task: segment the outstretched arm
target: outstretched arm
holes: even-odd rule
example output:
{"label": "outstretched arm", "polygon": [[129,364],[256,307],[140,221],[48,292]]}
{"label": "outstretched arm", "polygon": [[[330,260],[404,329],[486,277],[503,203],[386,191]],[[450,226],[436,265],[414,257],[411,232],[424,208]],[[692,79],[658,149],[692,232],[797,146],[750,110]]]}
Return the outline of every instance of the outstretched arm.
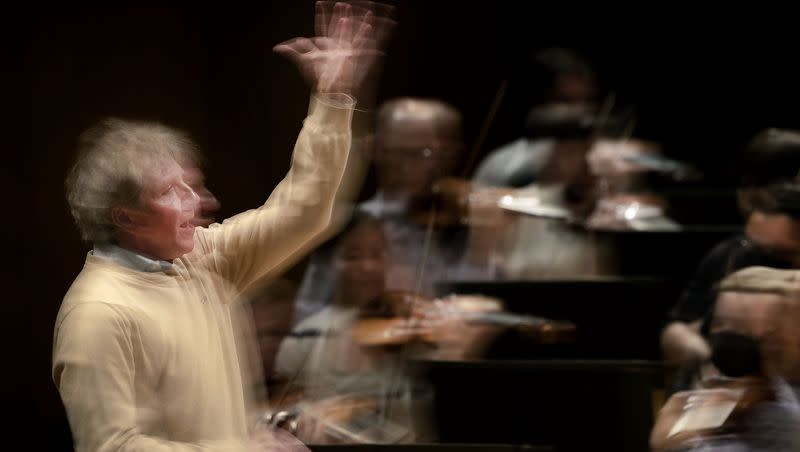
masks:
{"label": "outstretched arm", "polygon": [[242,291],[266,276],[278,272],[295,261],[319,242],[343,210],[339,205],[346,202],[358,184],[354,182],[364,165],[360,155],[348,156],[353,141],[350,127],[356,96],[381,53],[378,47],[392,21],[379,18],[370,10],[341,3],[320,2],[317,6],[317,29],[321,35],[311,38],[296,38],[276,46],[275,51],[286,56],[296,64],[314,92],[309,113],[296,143],[290,171],[261,208],[243,213],[207,230],[198,230],[198,253]]}

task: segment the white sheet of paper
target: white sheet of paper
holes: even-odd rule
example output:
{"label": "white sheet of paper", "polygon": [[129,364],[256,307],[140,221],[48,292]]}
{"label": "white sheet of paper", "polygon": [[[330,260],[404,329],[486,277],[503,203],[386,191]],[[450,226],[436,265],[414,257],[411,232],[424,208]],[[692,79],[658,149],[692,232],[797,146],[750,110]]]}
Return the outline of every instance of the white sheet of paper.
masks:
{"label": "white sheet of paper", "polygon": [[731,414],[736,405],[737,401],[721,401],[707,404],[701,404],[686,411],[683,414],[676,422],[667,437],[671,437],[682,432],[716,428],[720,427]]}

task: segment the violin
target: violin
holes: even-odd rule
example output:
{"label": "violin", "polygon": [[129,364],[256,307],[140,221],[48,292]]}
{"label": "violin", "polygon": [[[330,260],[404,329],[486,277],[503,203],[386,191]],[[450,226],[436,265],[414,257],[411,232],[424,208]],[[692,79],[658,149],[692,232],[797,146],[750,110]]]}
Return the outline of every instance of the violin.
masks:
{"label": "violin", "polygon": [[433,183],[430,190],[427,194],[416,197],[410,200],[408,210],[408,218],[416,224],[438,228],[448,228],[472,225],[475,221],[475,215],[471,215],[471,209],[483,206],[497,207],[503,198],[513,195],[514,189],[482,186],[477,185],[465,179],[454,177],[445,177]]}
{"label": "violin", "polygon": [[399,291],[389,291],[380,298],[381,308],[366,310],[355,326],[353,333],[356,343],[365,346],[394,346],[416,341],[431,344],[437,344],[446,339],[446,327],[454,321],[465,322],[466,324],[515,329],[542,343],[554,343],[571,342],[575,340],[576,326],[570,322],[560,321],[527,315],[520,315],[505,311],[502,300],[481,295],[449,295],[445,297],[432,299],[416,294]]}

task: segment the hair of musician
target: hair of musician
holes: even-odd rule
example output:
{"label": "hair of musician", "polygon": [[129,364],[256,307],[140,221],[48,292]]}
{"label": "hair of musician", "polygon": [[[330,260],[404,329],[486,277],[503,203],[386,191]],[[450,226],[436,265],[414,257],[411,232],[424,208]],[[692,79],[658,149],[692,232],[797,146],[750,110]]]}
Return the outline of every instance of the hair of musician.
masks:
{"label": "hair of musician", "polygon": [[739,160],[740,186],[747,187],[753,187],[766,186],[774,183],[791,182],[799,182],[800,162],[800,131],[786,129],[770,128],[757,133],[749,142]]}
{"label": "hair of musician", "polygon": [[149,175],[160,166],[172,160],[182,164],[199,164],[199,155],[196,147],[184,132],[153,122],[106,118],[95,124],[79,136],[76,159],[66,179],[66,197],[71,213],[83,239],[92,243],[106,243],[115,241],[116,227],[112,219],[112,208],[120,206],[141,206],[141,195]]}
{"label": "hair of musician", "polygon": [[406,120],[414,120],[434,122],[438,127],[449,130],[460,135],[462,127],[462,115],[455,107],[441,100],[421,98],[404,97],[390,100],[382,104],[378,112],[376,128],[376,135],[379,137],[391,130],[395,121]]}
{"label": "hair of musician", "polygon": [[322,244],[318,249],[319,252],[331,256],[338,251],[342,242],[355,230],[366,225],[378,227],[382,225],[382,220],[378,217],[366,211],[357,208],[349,220],[337,233]]}

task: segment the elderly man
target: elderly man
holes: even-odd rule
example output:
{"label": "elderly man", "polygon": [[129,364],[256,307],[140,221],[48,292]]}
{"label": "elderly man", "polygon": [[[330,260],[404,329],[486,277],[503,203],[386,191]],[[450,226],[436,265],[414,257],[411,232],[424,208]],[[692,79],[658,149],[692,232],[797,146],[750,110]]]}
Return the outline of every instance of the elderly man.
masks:
{"label": "elderly man", "polygon": [[64,299],[54,328],[53,377],[65,405],[77,451],[132,451],[263,450],[274,439],[264,431],[252,434],[248,420],[249,397],[243,383],[244,360],[231,304],[312,244],[329,228],[348,159],[355,92],[376,58],[381,19],[345,4],[319,4],[317,11],[317,38],[291,40],[274,48],[296,62],[316,93],[296,144],[290,171],[263,206],[206,228],[197,227],[198,194],[191,188],[182,164],[191,161],[192,145],[182,134],[161,125],[108,119],[82,136],[78,157],[67,181],[68,201],[83,238],[95,245]]}
{"label": "elderly man", "polygon": [[[374,163],[378,181],[377,193],[370,199],[357,206],[358,211],[380,218],[383,222],[388,248],[387,289],[417,291],[433,296],[435,283],[450,276],[459,260],[465,244],[462,235],[449,230],[445,233],[435,233],[424,260],[427,210],[420,209],[420,218],[412,218],[411,204],[415,199],[429,197],[432,185],[440,178],[452,175],[463,150],[461,135],[461,114],[453,107],[439,100],[415,98],[398,98],[386,102],[379,108],[374,144]],[[332,264],[333,258],[322,249],[313,254],[298,295],[296,323],[326,306],[332,298],[336,284]],[[418,272],[425,260],[425,274]]]}

